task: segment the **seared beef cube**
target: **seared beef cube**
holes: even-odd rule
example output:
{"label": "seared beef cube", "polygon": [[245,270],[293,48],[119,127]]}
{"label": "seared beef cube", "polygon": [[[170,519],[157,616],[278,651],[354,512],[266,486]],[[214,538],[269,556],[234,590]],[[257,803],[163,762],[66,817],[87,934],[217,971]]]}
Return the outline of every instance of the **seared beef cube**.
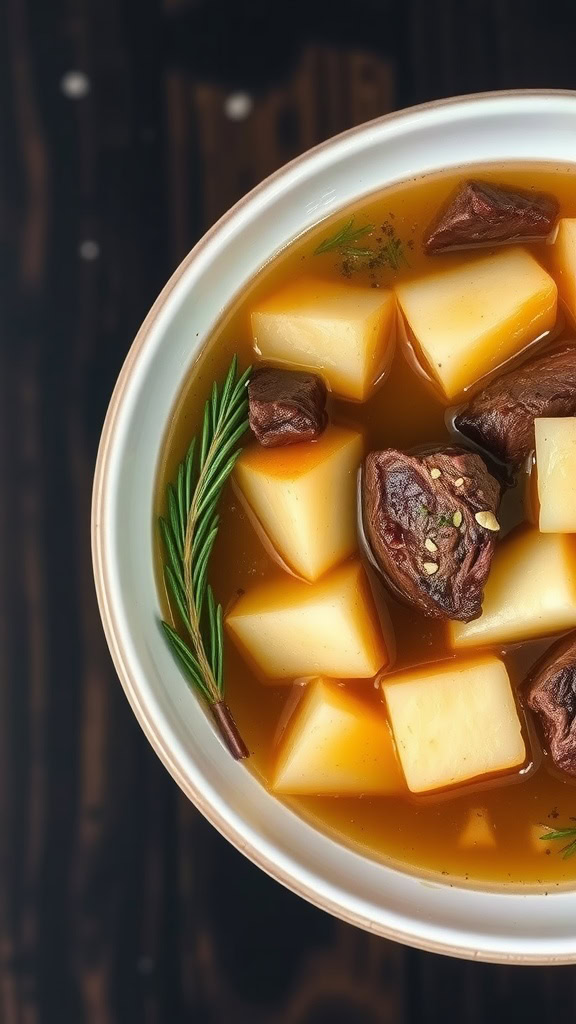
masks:
{"label": "seared beef cube", "polygon": [[495,379],[469,402],[456,417],[455,426],[459,431],[503,461],[519,464],[534,448],[534,418],[572,416],[576,414],[576,348],[564,348],[547,354]]}
{"label": "seared beef cube", "polygon": [[539,715],[552,760],[557,767],[568,774],[576,777],[576,634],[572,633],[554,646],[537,665],[528,683],[526,694],[528,706]]}
{"label": "seared beef cube", "polygon": [[479,181],[469,181],[464,183],[425,234],[423,242],[425,251],[429,254],[453,250],[508,243],[544,240],[551,232],[559,212],[559,204],[555,197],[546,194],[509,188]]}
{"label": "seared beef cube", "polygon": [[480,616],[485,582],[488,575],[499,528],[496,513],[500,497],[500,485],[490,474],[481,456],[456,449],[448,448],[423,456],[416,456],[392,449],[371,453],[366,457],[362,480],[362,503],[364,532],[374,560],[393,591],[405,601],[431,617],[441,617],[468,621]]}
{"label": "seared beef cube", "polygon": [[259,443],[265,447],[282,446],[318,438],[326,428],[327,418],[325,409],[327,393],[323,380],[313,373],[265,367],[254,371],[248,384],[250,426]]}

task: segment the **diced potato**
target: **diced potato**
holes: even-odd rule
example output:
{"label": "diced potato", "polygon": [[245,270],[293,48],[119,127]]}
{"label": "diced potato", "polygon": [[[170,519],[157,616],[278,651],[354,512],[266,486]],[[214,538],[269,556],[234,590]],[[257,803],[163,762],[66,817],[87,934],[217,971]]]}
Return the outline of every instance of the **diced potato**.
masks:
{"label": "diced potato", "polygon": [[523,529],[509,536],[497,547],[486,586],[481,617],[469,622],[450,622],[449,627],[452,644],[455,648],[486,645],[510,644],[551,634],[576,627],[576,543],[573,537],[554,534],[543,534],[533,529]]}
{"label": "diced potato", "polygon": [[458,839],[458,844],[462,849],[483,848],[494,848],[496,845],[496,840],[494,832],[494,827],[490,819],[488,812],[485,808],[472,808],[469,812],[466,823]]}
{"label": "diced potato", "polygon": [[530,827],[529,835],[530,837],[530,844],[534,852],[541,855],[549,852],[553,846],[552,842],[548,843],[540,837],[545,836],[548,830],[547,826],[540,824],[535,824]]}
{"label": "diced potato", "polygon": [[318,795],[339,795],[388,794],[406,791],[384,709],[370,706],[351,694],[335,681],[318,678],[310,682],[283,739],[271,788],[280,793]]}
{"label": "diced potato", "polygon": [[371,678],[390,661],[394,643],[391,632],[384,638],[366,575],[360,563],[352,561],[334,570],[317,583],[311,584],[286,576],[257,586],[240,597],[227,617],[227,626],[240,648],[260,673],[272,680],[321,675],[337,678]]}
{"label": "diced potato", "polygon": [[576,321],[576,218],[563,218],[559,221],[556,239],[552,249],[554,270],[560,296],[573,321]]}
{"label": "diced potato", "polygon": [[288,285],[258,306],[252,313],[252,328],[256,350],[267,362],[320,371],[334,393],[346,398],[362,401],[369,397],[374,385],[391,365],[394,349],[396,329],[396,302],[393,291],[354,286],[344,282],[336,283],[307,278]]}
{"label": "diced potato", "polygon": [[576,417],[535,419],[536,456],[539,509],[539,528],[542,533],[576,533]]}
{"label": "diced potato", "polygon": [[487,656],[463,660],[458,659],[408,670],[395,676],[384,677],[382,685],[399,757],[409,789],[415,793],[451,787],[488,774],[509,771],[524,763],[526,753],[518,714],[505,664],[497,657]]}
{"label": "diced potato", "polygon": [[441,269],[434,273],[398,284],[395,288],[399,303],[429,369],[440,385],[448,399],[453,399],[482,377],[522,350],[529,343],[554,326],[557,307],[557,289],[554,280],[526,250],[515,247]]}
{"label": "diced potato", "polygon": [[363,440],[359,431],[330,426],[318,440],[277,448],[264,448],[257,443],[245,449],[236,465],[235,478],[243,494],[273,545],[283,559],[297,574],[312,582],[356,550],[356,503],[357,471],[362,458]]}

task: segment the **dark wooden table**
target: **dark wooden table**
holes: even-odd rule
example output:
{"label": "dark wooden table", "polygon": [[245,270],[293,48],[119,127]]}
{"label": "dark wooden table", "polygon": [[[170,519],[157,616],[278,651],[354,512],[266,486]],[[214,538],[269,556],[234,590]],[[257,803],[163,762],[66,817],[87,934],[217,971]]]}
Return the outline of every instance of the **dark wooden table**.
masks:
{"label": "dark wooden table", "polygon": [[259,872],[219,836],[183,797],[148,747],[116,680],[101,632],[92,585],[88,531],[91,478],[100,428],[114,380],[137,327],[162,284],[197,237],[242,193],[292,156],[334,133],[396,107],[453,93],[519,86],[576,87],[576,12],[573,0],[349,0],[348,4],[294,0],[280,6],[269,0],[0,0],[0,704],[0,1021],[4,1024],[412,1024],[573,1021],[576,1013],[576,969],[504,969],[413,952],[343,925],[304,903]]}

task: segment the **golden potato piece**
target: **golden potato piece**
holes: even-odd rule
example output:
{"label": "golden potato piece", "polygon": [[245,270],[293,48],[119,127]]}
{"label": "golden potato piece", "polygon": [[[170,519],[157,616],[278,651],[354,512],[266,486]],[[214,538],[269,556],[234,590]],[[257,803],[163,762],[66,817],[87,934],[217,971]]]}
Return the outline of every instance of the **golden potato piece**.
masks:
{"label": "golden potato piece", "polygon": [[553,279],[525,249],[515,247],[451,266],[419,278],[398,283],[395,290],[402,310],[415,337],[426,365],[441,387],[447,399],[453,399],[482,377],[522,350],[529,343],[554,326],[557,312],[557,288]]}
{"label": "golden potato piece", "polygon": [[553,266],[560,297],[573,322],[576,322],[576,218],[563,218],[559,221],[556,239],[552,249],[553,259]]}
{"label": "golden potato piece", "polygon": [[356,551],[356,507],[357,473],[363,450],[363,437],[358,431],[330,426],[318,440],[277,448],[265,448],[255,443],[244,450],[235,468],[235,479],[247,502],[276,550],[292,570],[311,582]]}
{"label": "golden potato piece", "polygon": [[544,534],[531,528],[517,531],[502,541],[496,551],[485,589],[482,615],[471,622],[449,622],[449,631],[453,648],[460,648],[490,645],[510,644],[552,634],[576,626],[576,541],[573,537],[554,534]]}
{"label": "golden potato piece", "polygon": [[524,763],[526,752],[516,705],[504,663],[497,657],[487,656],[463,660],[457,659],[407,670],[395,676],[383,677],[382,687],[400,760],[409,789],[418,793],[450,787],[490,774],[509,771]]}
{"label": "golden potato piece", "polygon": [[352,694],[335,680],[318,678],[308,683],[306,692],[296,710],[282,741],[271,786],[278,794],[337,795],[389,794],[406,791],[383,706],[373,707]]}
{"label": "golden potato piece", "polygon": [[[542,824],[536,824],[529,827],[529,838],[530,844],[534,852],[541,855],[545,855],[557,846],[557,842],[546,842],[546,840],[541,838],[546,835],[547,831],[552,831],[552,826],[549,827]],[[561,843],[558,847],[560,850]]]}
{"label": "golden potato piece", "polygon": [[458,845],[464,849],[476,849],[481,848],[488,849],[496,847],[496,839],[493,824],[486,808],[472,808],[469,812],[466,822],[458,838]]}
{"label": "golden potato piece", "polygon": [[390,367],[394,350],[396,330],[396,301],[392,291],[305,278],[288,285],[261,303],[252,313],[252,329],[256,351],[268,362],[300,369],[311,369],[321,373],[332,390],[344,398],[363,401],[368,398],[375,384]]}
{"label": "golden potato piece", "polygon": [[311,584],[286,576],[261,584],[240,597],[226,618],[228,629],[238,646],[261,674],[273,681],[318,675],[340,678],[371,678],[390,661],[393,639],[391,632],[384,638],[365,571],[357,560],[344,564],[315,583]]}
{"label": "golden potato piece", "polygon": [[536,445],[536,459],[539,513],[538,524],[541,532],[550,533],[576,533],[576,416],[563,418],[539,418],[534,421]]}

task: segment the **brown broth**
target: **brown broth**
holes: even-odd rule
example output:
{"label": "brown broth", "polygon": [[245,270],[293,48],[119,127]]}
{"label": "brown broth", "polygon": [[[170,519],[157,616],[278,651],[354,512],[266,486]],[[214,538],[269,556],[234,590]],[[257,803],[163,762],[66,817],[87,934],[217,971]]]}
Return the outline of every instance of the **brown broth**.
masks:
{"label": "brown broth", "polygon": [[[538,824],[567,825],[576,813],[576,785],[553,773],[533,734],[534,769],[525,776],[519,774],[486,786],[462,788],[442,796],[369,798],[292,798],[286,801],[294,810],[343,842],[360,847],[371,856],[400,863],[406,867],[460,879],[493,883],[531,883],[543,888],[576,880],[576,857],[564,861],[558,843],[530,842],[531,829]],[[480,167],[410,181],[369,198],[323,222],[266,266],[221,320],[209,344],[191,371],[168,426],[158,481],[157,511],[162,508],[164,489],[200,423],[200,414],[212,381],[223,375],[235,351],[244,366],[253,360],[250,313],[255,302],[289,281],[309,273],[347,284],[337,254],[312,255],[319,241],[332,233],[334,225],[355,213],[358,223],[381,223],[392,218],[398,237],[413,240],[409,268],[394,273],[389,270],[354,274],[354,281],[380,287],[438,264],[438,258],[424,256],[419,242],[434,212],[463,178],[475,175],[487,180],[554,193],[560,202],[562,216],[576,216],[576,170],[536,164],[528,166]],[[368,449],[391,446],[405,448],[449,440],[445,404],[433,386],[397,351],[390,377],[366,404],[332,402],[331,415],[338,422],[360,424],[366,433]],[[266,785],[280,728],[295,697],[293,686],[267,686],[257,681],[232,645],[226,641],[226,695],[241,732],[252,753],[248,766]],[[238,592],[280,570],[264,548],[230,486],[222,498],[220,531],[209,571],[218,599],[228,608]],[[442,624],[389,600],[397,643],[396,668],[439,659],[450,653]],[[492,849],[460,849],[457,839],[471,809],[485,808],[495,826],[496,846]],[[534,661],[553,640],[545,640],[502,651],[515,684],[519,684]],[[507,497],[507,525],[511,527],[525,518],[524,474],[520,474],[517,486]],[[349,683],[373,702],[380,699],[372,681]],[[476,254],[461,253],[441,257],[443,264],[465,261]],[[531,249],[544,266],[550,253],[545,244]]]}

